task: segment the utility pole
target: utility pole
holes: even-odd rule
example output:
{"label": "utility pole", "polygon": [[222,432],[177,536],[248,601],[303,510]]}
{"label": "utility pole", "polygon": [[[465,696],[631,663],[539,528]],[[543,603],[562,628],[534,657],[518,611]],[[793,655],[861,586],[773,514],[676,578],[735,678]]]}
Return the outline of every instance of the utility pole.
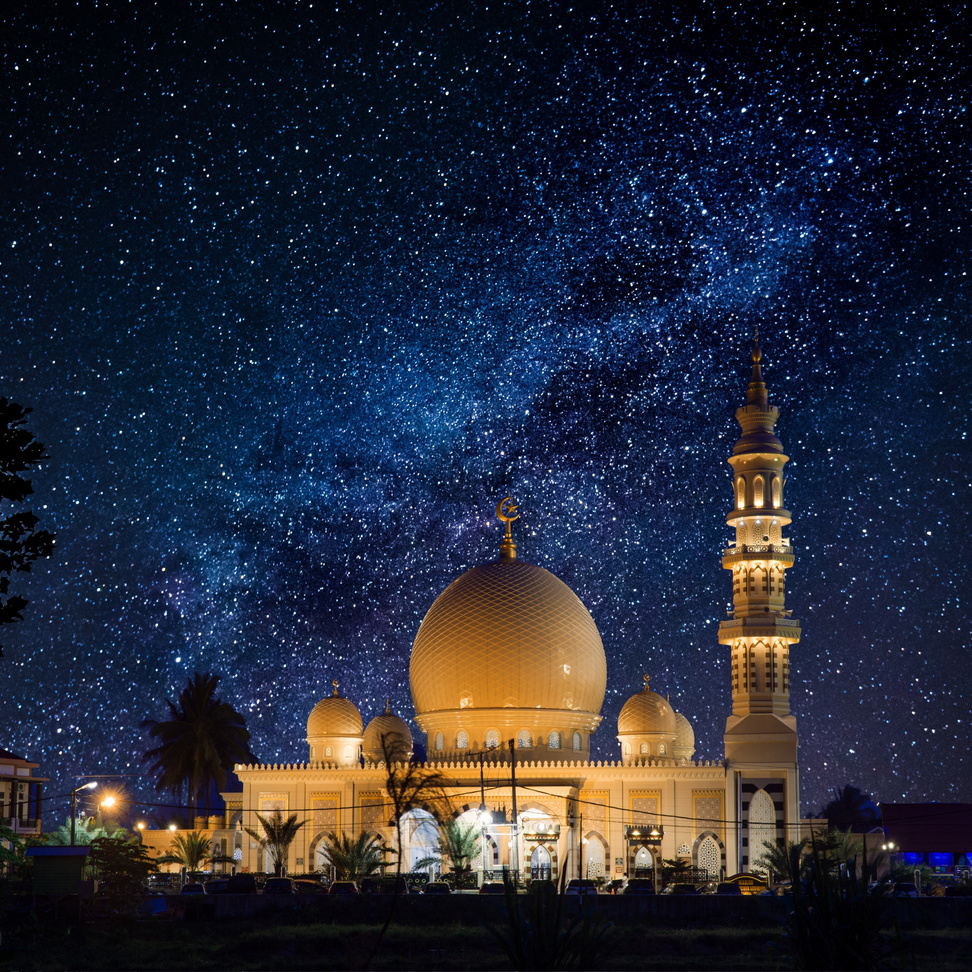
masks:
{"label": "utility pole", "polygon": [[514,888],[518,889],[519,877],[518,844],[518,822],[516,792],[515,765],[515,740],[511,738],[508,743],[511,755],[512,808],[511,834],[512,838],[511,845],[511,859],[514,869]]}

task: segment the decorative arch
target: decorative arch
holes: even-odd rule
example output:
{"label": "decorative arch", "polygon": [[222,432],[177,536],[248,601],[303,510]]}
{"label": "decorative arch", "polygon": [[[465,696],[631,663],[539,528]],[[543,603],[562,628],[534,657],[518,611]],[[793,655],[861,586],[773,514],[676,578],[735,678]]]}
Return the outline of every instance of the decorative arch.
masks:
{"label": "decorative arch", "polygon": [[780,508],[781,504],[781,478],[778,476],[774,476],[772,483],[772,504],[774,508]]}
{"label": "decorative arch", "polygon": [[494,728],[487,730],[484,739],[484,745],[485,749],[489,750],[498,748],[500,744],[500,735],[497,729]]}
{"label": "decorative arch", "polygon": [[442,751],[444,747],[444,738],[441,731],[436,733],[434,746],[436,751]]}
{"label": "decorative arch", "polygon": [[572,742],[573,750],[576,752],[582,751],[583,743],[581,733],[578,731],[574,731],[572,738]]}
{"label": "decorative arch", "polygon": [[464,750],[468,749],[468,733],[464,728],[458,731],[456,738],[456,750]]}
{"label": "decorative arch", "polygon": [[761,475],[757,475],[754,479],[753,483],[754,505],[755,507],[760,508],[764,506],[764,480]]}
{"label": "decorative arch", "polygon": [[704,831],[698,835],[691,850],[693,866],[707,871],[709,881],[719,881],[726,872],[726,852],[724,843],[718,834],[713,831]]}
{"label": "decorative arch", "polygon": [[583,848],[584,858],[583,877],[593,879],[602,876],[607,876],[608,850],[608,844],[599,833],[591,831],[585,836]]}
{"label": "decorative arch", "polygon": [[561,733],[556,730],[552,730],[548,736],[548,749],[553,750],[559,750],[561,747]]}
{"label": "decorative arch", "polygon": [[523,748],[528,749],[533,747],[533,740],[532,735],[528,729],[520,729],[517,735],[517,740],[516,744],[518,749]]}
{"label": "decorative arch", "polygon": [[758,789],[752,796],[749,806],[749,857],[750,865],[757,861],[766,851],[776,845],[776,808],[772,797],[763,789]]}
{"label": "decorative arch", "polygon": [[741,477],[739,477],[736,482],[736,503],[737,509],[745,509],[745,480]]}

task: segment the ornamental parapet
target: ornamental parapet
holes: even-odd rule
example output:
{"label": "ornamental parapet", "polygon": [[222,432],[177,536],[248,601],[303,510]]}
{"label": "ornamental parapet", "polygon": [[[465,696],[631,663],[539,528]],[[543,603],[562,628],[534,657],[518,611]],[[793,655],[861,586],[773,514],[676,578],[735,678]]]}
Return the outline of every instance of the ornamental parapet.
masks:
{"label": "ornamental parapet", "polygon": [[791,566],[795,559],[793,547],[789,545],[775,544],[742,544],[724,549],[722,553],[722,567],[728,567],[736,563],[750,560],[755,558],[778,561]]}
{"label": "ornamental parapet", "polygon": [[782,638],[788,641],[798,641],[801,635],[801,624],[799,620],[786,618],[775,615],[768,615],[761,617],[748,617],[723,621],[719,624],[719,642],[727,645],[736,639],[745,637]]}

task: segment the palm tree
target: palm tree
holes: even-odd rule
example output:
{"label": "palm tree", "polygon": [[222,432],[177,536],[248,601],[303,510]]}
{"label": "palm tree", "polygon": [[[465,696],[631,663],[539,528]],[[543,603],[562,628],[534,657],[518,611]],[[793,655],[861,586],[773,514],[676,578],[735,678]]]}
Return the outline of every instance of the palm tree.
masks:
{"label": "palm tree", "polygon": [[322,850],[328,862],[335,870],[337,880],[355,880],[372,875],[381,868],[384,863],[383,844],[373,835],[363,832],[354,840],[344,832],[339,836],[332,832],[325,836]]}
{"label": "palm tree", "polygon": [[851,831],[857,833],[866,833],[880,824],[881,816],[879,810],[870,797],[855,786],[846,785],[839,790],[833,790],[834,798],[824,809],[822,813],[828,820],[828,828],[832,830]]}
{"label": "palm tree", "polygon": [[479,856],[481,835],[479,824],[472,822],[465,823],[457,820],[448,820],[445,825],[439,838],[437,851],[431,855],[416,862],[415,867],[422,869],[440,864],[444,860],[448,861],[454,873],[460,878],[472,870],[472,862]]}
{"label": "palm tree", "polygon": [[190,874],[200,871],[205,863],[225,863],[232,862],[232,858],[219,854],[213,854],[210,839],[201,833],[194,831],[175,835],[172,845],[167,853],[156,859],[157,864],[177,864],[184,868]]}
{"label": "palm tree", "polygon": [[391,810],[391,819],[395,827],[398,849],[396,886],[386,920],[374,941],[371,953],[365,963],[365,968],[369,967],[392,920],[401,883],[402,863],[402,819],[409,810],[431,806],[439,808],[442,817],[448,803],[445,795],[447,783],[446,778],[440,773],[415,762],[400,762],[399,737],[382,734],[381,746],[386,773],[385,788]]}
{"label": "palm tree", "polygon": [[143,761],[155,760],[151,769],[156,775],[156,790],[180,794],[185,786],[190,817],[194,818],[200,795],[204,796],[205,813],[208,817],[213,783],[219,788],[225,787],[227,773],[237,763],[251,763],[256,761],[249,747],[250,736],[243,716],[228,703],[221,701],[216,695],[219,676],[197,673],[181,693],[176,704],[166,699],[171,718],[165,721],[146,720],[142,725],[159,745],[143,754]]}
{"label": "palm tree", "polygon": [[296,814],[292,814],[285,820],[280,810],[275,810],[270,817],[265,817],[257,812],[256,816],[263,830],[262,834],[250,828],[244,828],[249,835],[259,842],[267,853],[273,864],[275,876],[280,876],[286,863],[288,850],[300,829],[306,824],[306,820],[298,822]]}

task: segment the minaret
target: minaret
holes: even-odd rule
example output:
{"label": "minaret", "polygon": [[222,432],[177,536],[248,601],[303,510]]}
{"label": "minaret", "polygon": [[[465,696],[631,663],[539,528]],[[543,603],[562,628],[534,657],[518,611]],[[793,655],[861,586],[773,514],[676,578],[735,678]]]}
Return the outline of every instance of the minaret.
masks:
{"label": "minaret", "polygon": [[[790,513],[784,506],[784,465],[789,461],[774,430],[780,410],[769,403],[760,368],[761,352],[757,338],[752,351],[753,370],[745,405],[735,411],[742,433],[728,461],[733,470],[733,508],[726,520],[735,530],[735,544],[723,551],[722,566],[732,572],[733,598],[731,617],[719,625],[719,642],[731,647],[732,712],[727,719],[725,741],[727,767],[735,776],[740,815],[740,862],[745,870],[750,862],[748,831],[749,798],[762,790],[760,805],[766,804],[767,794],[776,808],[776,824],[790,826],[779,835],[794,840],[793,824],[799,824],[796,719],[790,713],[790,647],[801,639],[800,623],[785,608],[785,571],[794,564],[793,549],[781,531],[791,523]],[[772,833],[763,828],[759,842]]]}

